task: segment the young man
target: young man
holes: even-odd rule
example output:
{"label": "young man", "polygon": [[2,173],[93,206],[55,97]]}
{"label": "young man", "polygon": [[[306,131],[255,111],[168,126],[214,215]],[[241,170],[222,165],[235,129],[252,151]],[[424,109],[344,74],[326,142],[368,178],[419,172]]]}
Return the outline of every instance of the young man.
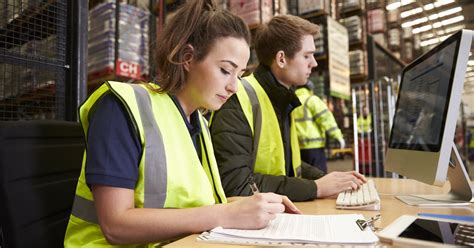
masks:
{"label": "young man", "polygon": [[306,162],[316,167],[326,173],[327,171],[327,160],[325,152],[326,142],[326,133],[332,139],[336,140],[340,143],[340,148],[345,148],[345,142],[341,131],[339,128],[333,115],[325,103],[317,96],[313,92],[314,85],[310,80],[306,85],[298,88],[295,92],[299,99],[302,105],[294,110],[293,115],[294,115],[300,148],[301,159]]}
{"label": "young man", "polygon": [[356,189],[367,180],[357,172],[334,172],[326,175],[321,171],[301,161],[295,125],[292,110],[301,104],[294,92],[294,87],[304,85],[307,81],[312,69],[317,66],[313,54],[315,50],[314,37],[319,31],[318,26],[296,16],[281,15],[273,18],[269,23],[258,30],[255,39],[255,47],[260,64],[253,74],[241,80],[237,94],[231,97],[213,117],[211,127],[212,140],[224,190],[227,196],[250,195],[252,191],[248,185],[248,179],[252,177],[262,192],[274,192],[286,195],[293,201],[303,201],[330,196],[349,189]]}

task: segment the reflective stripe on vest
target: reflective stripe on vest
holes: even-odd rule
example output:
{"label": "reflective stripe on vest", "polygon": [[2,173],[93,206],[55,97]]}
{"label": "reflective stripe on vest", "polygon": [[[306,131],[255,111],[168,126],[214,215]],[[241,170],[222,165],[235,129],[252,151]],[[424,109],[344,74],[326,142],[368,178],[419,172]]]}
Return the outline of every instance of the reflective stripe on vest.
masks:
{"label": "reflective stripe on vest", "polygon": [[[200,123],[203,130],[201,134],[202,166],[198,157],[193,143],[180,113],[175,104],[168,95],[151,92],[142,85],[135,85],[112,82],[108,82],[95,91],[80,108],[81,122],[87,138],[89,115],[99,99],[109,91],[119,98],[129,115],[142,145],[142,153],[140,159],[138,180],[134,191],[135,207],[140,208],[181,208],[194,207],[213,204],[217,202],[227,202],[222,188],[210,138],[204,118],[199,114]],[[76,195],[71,215],[66,233],[65,246],[86,245],[93,245],[94,247],[109,246],[103,236],[97,221],[96,211],[92,199],[92,194],[85,181],[85,169],[86,153],[85,153],[81,173],[76,191]],[[177,151],[184,152],[187,156],[174,156]],[[164,128],[168,132],[162,133],[159,128]]]}
{"label": "reflective stripe on vest", "polygon": [[[335,139],[342,139],[342,133],[338,127],[336,122],[332,114],[327,107],[326,104],[315,95],[307,88],[300,88],[295,92],[301,102],[305,102],[302,106],[298,107],[294,110],[294,114],[296,122],[296,127],[298,135],[299,143],[301,149],[315,149],[324,148],[326,145],[326,132],[331,137]],[[314,116],[311,114],[316,112]]]}
{"label": "reflective stripe on vest", "polygon": [[[238,86],[237,96],[241,105],[242,109],[253,134],[253,170],[257,173],[275,175],[286,175],[285,155],[284,148],[279,125],[274,109],[268,96],[252,74],[241,80]],[[290,132],[292,160],[293,169],[296,176],[301,177],[301,162],[295,124],[293,116],[291,114]]]}

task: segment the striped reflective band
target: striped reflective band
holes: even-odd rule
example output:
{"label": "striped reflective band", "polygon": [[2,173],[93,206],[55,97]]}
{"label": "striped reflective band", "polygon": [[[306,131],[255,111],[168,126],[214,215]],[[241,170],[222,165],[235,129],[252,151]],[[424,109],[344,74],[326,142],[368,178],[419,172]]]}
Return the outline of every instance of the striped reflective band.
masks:
{"label": "striped reflective band", "polygon": [[241,82],[248,96],[251,103],[252,108],[253,120],[254,133],[253,138],[253,152],[252,171],[255,167],[255,163],[257,158],[257,154],[260,135],[261,134],[262,116],[260,106],[257,95],[254,89],[250,84],[249,82],[242,78]]}
{"label": "striped reflective band", "polygon": [[145,141],[146,146],[145,149],[145,165],[144,196],[144,208],[163,208],[166,200],[167,184],[167,173],[165,149],[161,133],[156,123],[152,107],[150,96],[146,89],[139,85],[131,85],[134,90],[144,129]]}

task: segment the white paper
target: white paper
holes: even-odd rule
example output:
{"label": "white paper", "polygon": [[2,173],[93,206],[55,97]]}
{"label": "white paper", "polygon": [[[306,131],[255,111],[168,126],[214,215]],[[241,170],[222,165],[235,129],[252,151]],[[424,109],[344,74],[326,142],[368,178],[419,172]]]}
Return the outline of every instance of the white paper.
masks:
{"label": "white paper", "polygon": [[267,227],[257,230],[225,229],[221,227],[215,228],[208,233],[207,238],[210,239],[225,240],[227,236],[231,242],[240,239],[246,243],[252,242],[252,240],[275,242],[322,243],[366,244],[378,242],[377,237],[369,227],[363,231],[359,228],[355,221],[359,219],[363,219],[363,216],[359,214],[333,215],[305,215],[283,214],[278,214],[276,218]]}

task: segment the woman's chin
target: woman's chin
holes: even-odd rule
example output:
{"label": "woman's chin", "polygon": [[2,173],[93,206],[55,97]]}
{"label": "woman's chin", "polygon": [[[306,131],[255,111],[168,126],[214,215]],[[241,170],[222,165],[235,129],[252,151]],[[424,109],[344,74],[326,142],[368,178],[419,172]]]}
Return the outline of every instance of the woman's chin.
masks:
{"label": "woman's chin", "polygon": [[208,103],[207,106],[204,107],[204,109],[206,109],[210,111],[215,111],[220,109],[224,103],[219,103],[215,102],[217,103]]}

